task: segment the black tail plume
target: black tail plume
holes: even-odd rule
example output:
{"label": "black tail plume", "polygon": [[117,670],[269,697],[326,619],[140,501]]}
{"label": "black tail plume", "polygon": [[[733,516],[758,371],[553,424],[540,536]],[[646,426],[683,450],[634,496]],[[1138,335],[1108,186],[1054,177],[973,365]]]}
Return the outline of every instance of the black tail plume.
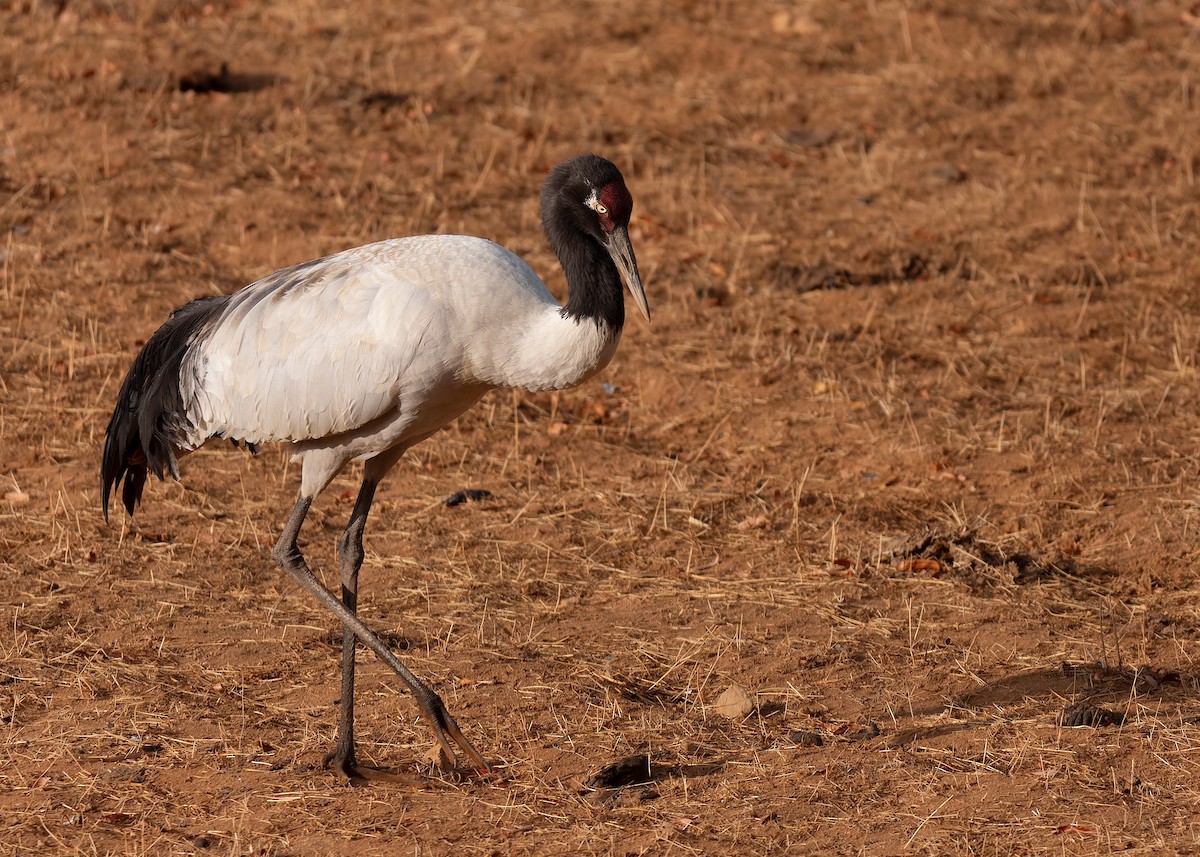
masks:
{"label": "black tail plume", "polygon": [[122,502],[131,516],[140,500],[149,471],[163,480],[168,472],[177,480],[178,467],[174,449],[179,430],[186,420],[180,390],[180,372],[183,359],[189,347],[228,302],[228,296],[212,296],[198,299],[176,309],[139,352],[122,383],[115,408],[107,429],[100,471],[102,510],[107,522],[110,494],[123,477]]}

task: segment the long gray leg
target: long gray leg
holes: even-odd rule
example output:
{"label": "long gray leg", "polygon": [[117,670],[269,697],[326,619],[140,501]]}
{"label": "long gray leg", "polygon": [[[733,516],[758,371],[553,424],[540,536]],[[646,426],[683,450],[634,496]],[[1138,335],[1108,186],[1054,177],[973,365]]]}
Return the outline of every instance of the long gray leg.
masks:
{"label": "long gray leg", "polygon": [[275,561],[327,609],[334,613],[347,628],[393,670],[413,695],[421,713],[428,721],[438,743],[449,758],[457,761],[455,746],[468,757],[480,772],[490,772],[490,767],[479,752],[462,734],[456,723],[447,711],[440,697],[420,681],[361,620],[316,579],[308,567],[297,545],[298,534],[313,501],[312,497],[301,494],[273,550]]}
{"label": "long gray leg", "polygon": [[[358,576],[364,557],[362,537],[377,485],[375,481],[364,478],[348,524],[338,543],[338,552],[343,604],[351,613],[356,613],[358,584]],[[354,737],[354,700],[356,636],[349,627],[343,626],[342,683],[338,735],[335,748],[325,759],[326,767],[332,766],[348,778],[355,776],[357,764]]]}

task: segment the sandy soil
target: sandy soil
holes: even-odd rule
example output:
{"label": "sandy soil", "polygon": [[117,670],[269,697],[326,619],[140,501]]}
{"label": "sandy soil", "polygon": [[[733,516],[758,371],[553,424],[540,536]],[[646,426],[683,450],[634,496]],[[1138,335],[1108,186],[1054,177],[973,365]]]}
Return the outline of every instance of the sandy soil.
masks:
{"label": "sandy soil", "polygon": [[[92,1],[0,3],[0,853],[521,854],[1174,854],[1200,851],[1200,586],[1196,576],[1200,206],[1196,198],[1200,11],[1181,3],[725,2],[513,4],[468,0],[440,13],[414,3]],[[101,520],[96,461],[118,384],[136,349],[175,306],[202,294],[231,291],[280,266],[384,237],[437,231],[482,234],[521,252],[561,295],[562,277],[537,227],[536,189],[550,164],[591,149],[620,164],[636,199],[633,234],[656,321],[631,320],[616,360],[599,378],[560,396],[499,393],[407,456],[383,488],[368,532],[361,612],[438,691],[499,772],[492,779],[422,775],[430,736],[392,674],[361,655],[359,754],[409,780],[354,788],[320,767],[335,730],[340,635],[327,614],[271,564],[269,551],[298,487],[284,449],[203,451],[185,461],[183,484],[152,483],[136,520]],[[327,582],[358,478],[349,471],[316,504],[302,544]],[[448,509],[440,500],[464,487],[490,490],[494,498]]]}

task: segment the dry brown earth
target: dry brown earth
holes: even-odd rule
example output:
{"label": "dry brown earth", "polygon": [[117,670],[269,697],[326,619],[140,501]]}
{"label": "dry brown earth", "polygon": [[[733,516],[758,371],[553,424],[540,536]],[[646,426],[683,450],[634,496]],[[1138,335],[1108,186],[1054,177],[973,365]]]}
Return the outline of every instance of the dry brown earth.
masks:
{"label": "dry brown earth", "polygon": [[[0,1],[0,853],[249,854],[1179,854],[1200,852],[1198,473],[1200,11],[1185,3],[1053,2],[541,2],[357,2]],[[536,188],[551,163],[586,149],[619,162],[636,197],[634,235],[656,322],[631,322],[616,361],[600,378],[560,396],[498,394],[405,458],[383,490],[368,536],[362,612],[436,686],[500,775],[349,787],[319,766],[334,734],[339,638],[327,615],[272,565],[268,553],[297,488],[284,450],[202,452],[185,461],[184,484],[153,484],[134,524],[100,518],[96,460],[117,385],[134,352],[172,308],[199,294],[230,291],[280,266],[384,237],[435,231],[484,234],[522,253],[561,293],[562,279],[537,228]],[[430,738],[393,676],[363,655],[359,752],[377,764],[416,775]],[[317,504],[306,531],[308,555],[332,582],[332,552],[357,484],[350,471]],[[595,791],[587,785],[609,763],[648,755],[651,782]],[[728,719],[717,702],[733,683],[749,692],[752,714]],[[490,489],[495,499],[448,509],[439,500],[463,487]]]}

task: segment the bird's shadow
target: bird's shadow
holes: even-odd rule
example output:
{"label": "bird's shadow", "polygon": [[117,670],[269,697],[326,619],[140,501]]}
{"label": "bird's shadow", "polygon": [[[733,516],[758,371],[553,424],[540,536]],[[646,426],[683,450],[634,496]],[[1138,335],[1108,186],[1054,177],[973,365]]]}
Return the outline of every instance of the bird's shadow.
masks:
{"label": "bird's shadow", "polygon": [[1099,663],[1064,662],[1058,668],[1041,668],[999,678],[955,697],[952,704],[956,707],[971,710],[1011,706],[1030,699],[1077,700],[1084,698],[1094,702],[1123,703],[1132,698],[1163,698],[1174,695],[1179,691],[1195,696],[1195,681],[1173,670],[1156,670],[1149,667],[1116,667]]}
{"label": "bird's shadow", "polygon": [[1053,714],[1061,725],[1097,727],[1123,724],[1131,701],[1151,699],[1165,701],[1198,695],[1196,678],[1176,671],[1146,667],[1117,667],[1096,663],[1063,662],[1060,666],[1028,670],[1000,677],[953,696],[948,704],[915,711],[916,716],[931,716],[954,711],[962,718],[959,722],[928,727],[914,727],[897,732],[888,740],[890,746],[900,746],[994,723],[996,719],[987,712],[1001,712],[1024,703],[1042,704],[1045,714]]}

